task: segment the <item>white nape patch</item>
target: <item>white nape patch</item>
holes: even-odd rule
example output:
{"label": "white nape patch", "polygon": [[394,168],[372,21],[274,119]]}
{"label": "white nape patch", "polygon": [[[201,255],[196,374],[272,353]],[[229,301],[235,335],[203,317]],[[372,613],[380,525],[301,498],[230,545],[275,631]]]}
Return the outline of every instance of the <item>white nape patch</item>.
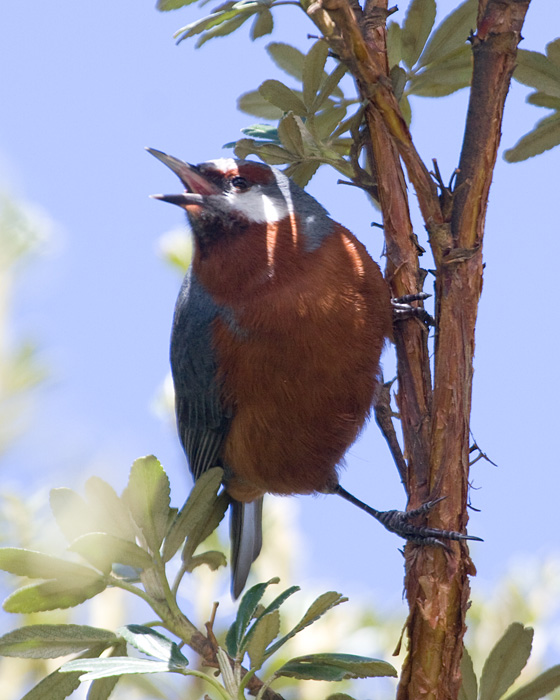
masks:
{"label": "white nape patch", "polygon": [[262,187],[255,185],[245,192],[230,192],[226,193],[226,197],[232,208],[244,215],[249,220],[256,223],[277,223],[290,214],[288,203],[278,199],[274,199],[262,192]]}

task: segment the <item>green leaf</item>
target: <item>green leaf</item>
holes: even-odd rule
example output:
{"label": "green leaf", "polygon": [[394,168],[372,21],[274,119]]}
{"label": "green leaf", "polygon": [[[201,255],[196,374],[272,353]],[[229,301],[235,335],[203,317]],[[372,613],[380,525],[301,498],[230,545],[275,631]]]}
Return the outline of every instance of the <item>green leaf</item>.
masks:
{"label": "green leaf", "polygon": [[483,667],[480,680],[480,689],[479,700],[498,700],[515,681],[526,664],[531,652],[533,633],[532,628],[525,628],[521,623],[512,623],[490,653]]}
{"label": "green leaf", "polygon": [[147,545],[151,552],[155,552],[159,550],[167,529],[169,515],[170,495],[169,480],[159,461],[153,455],[135,460],[130,471],[128,484],[123,494],[123,500],[129,508],[134,520],[142,532]]}
{"label": "green leaf", "polygon": [[478,688],[477,679],[474,670],[472,660],[466,648],[463,648],[463,653],[461,661],[461,666],[462,684],[459,693],[458,700],[477,700],[478,694]]}
{"label": "green leaf", "polygon": [[504,152],[504,157],[506,161],[511,163],[518,162],[539,154],[560,144],[560,114],[556,113],[538,122],[534,129],[519,140],[517,144],[512,148]]}
{"label": "green leaf", "polygon": [[114,645],[118,640],[114,633],[104,629],[84,625],[66,624],[42,624],[38,625],[30,625],[15,630],[0,637],[0,656],[31,658],[54,658],[80,652],[93,646],[105,645],[105,647]]}
{"label": "green leaf", "polygon": [[269,581],[257,584],[249,589],[242,597],[235,620],[229,629],[226,638],[226,648],[228,653],[231,657],[236,658],[240,650],[242,640],[260,602],[268,586],[279,582],[279,578],[272,578]]}
{"label": "green leaf", "polygon": [[148,659],[132,658],[124,656],[111,658],[83,660],[77,660],[68,662],[60,668],[60,672],[67,673],[80,672],[80,679],[82,682],[96,679],[131,674],[158,673],[178,670],[170,667],[167,663],[162,661],[155,661]]}
{"label": "green leaf", "polygon": [[321,161],[304,161],[289,165],[283,172],[302,188],[306,186],[321,165]]}
{"label": "green leaf", "polygon": [[425,45],[434,24],[436,15],[436,5],[435,0],[413,0],[409,6],[402,29],[401,39],[402,51],[402,58],[405,64],[410,68],[415,65]]}
{"label": "green leaf", "polygon": [[272,33],[274,25],[273,16],[269,9],[266,7],[260,11],[251,29],[251,39],[253,40]]}
{"label": "green leaf", "polygon": [[205,500],[197,499],[197,506],[195,511],[189,521],[189,530],[186,543],[183,549],[182,556],[183,561],[189,566],[193,555],[198,546],[216,529],[223,518],[230,502],[229,496],[223,492],[209,501]]}
{"label": "green leaf", "polygon": [[73,607],[93,597],[104,590],[108,586],[104,578],[99,578],[86,583],[74,584],[58,580],[53,580],[38,584],[33,584],[19,589],[6,598],[3,604],[4,611],[14,613],[31,613]]}
{"label": "green leaf", "polygon": [[536,92],[529,95],[526,100],[529,104],[555,110],[560,112],[560,98],[551,96],[541,92]]}
{"label": "green leaf", "polygon": [[281,109],[273,105],[264,98],[258,90],[245,93],[238,98],[237,107],[240,111],[265,119],[276,120],[280,119],[283,113]]}
{"label": "green leaf", "polygon": [[324,700],[356,700],[353,697],[345,693],[335,693],[330,695]]}
{"label": "green leaf", "polygon": [[271,165],[277,165],[291,162],[295,159],[287,150],[275,144],[269,143],[264,143],[250,139],[241,139],[236,142],[235,151],[236,158],[245,159],[250,154],[254,154],[258,156],[264,161]]}
{"label": "green leaf", "polygon": [[556,65],[560,67],[560,38],[557,38],[546,45],[546,53],[549,60]]}
{"label": "green leaf", "polygon": [[201,33],[206,29],[216,25],[227,19],[224,12],[216,12],[206,16],[186,25],[177,31],[173,37],[177,39],[176,43],[178,44],[186,39]]}
{"label": "green leaf", "polygon": [[[45,678],[27,693],[21,700],[62,700],[72,694],[80,685],[80,673],[61,673],[60,670],[56,670]],[[85,658],[97,657],[104,651],[105,647],[102,646],[85,652],[80,657]]]}
{"label": "green leaf", "polygon": [[470,49],[465,46],[450,54],[440,61],[434,62],[410,79],[407,89],[407,93],[422,96],[442,96],[463,88],[470,84],[472,75],[472,55]]}
{"label": "green leaf", "polygon": [[[249,18],[255,14],[255,10],[237,10],[239,11],[232,12],[231,17],[227,17],[210,29],[207,29],[202,37],[197,40],[196,47],[198,48],[211,39],[228,35],[232,33],[245,23]],[[229,15],[230,13],[224,13],[225,15]]]}
{"label": "green leaf", "polygon": [[466,0],[442,21],[431,37],[418,62],[419,67],[427,65],[433,61],[441,59],[448,54],[465,45],[471,31],[475,29],[478,7],[478,0]]}
{"label": "green leaf", "polygon": [[328,611],[338,605],[349,600],[338,592],[330,591],[321,595],[312,603],[300,621],[294,628],[271,647],[267,652],[268,657],[273,654],[290,639],[307,627],[312,624]]}
{"label": "green leaf", "polygon": [[99,578],[99,574],[90,568],[36,551],[16,548],[0,548],[0,568],[13,574],[38,579],[49,579],[58,578],[68,580],[77,584]]}
{"label": "green leaf", "polygon": [[397,100],[401,99],[408,80],[407,74],[405,70],[396,64],[390,71],[390,77],[393,88],[393,91]]}
{"label": "green leaf", "polygon": [[314,117],[313,121],[314,129],[320,140],[326,140],[330,137],[332,133],[344,119],[347,111],[345,107],[340,106],[336,107],[328,107]]}
{"label": "green leaf", "polygon": [[259,88],[259,91],[264,98],[272,104],[287,112],[292,111],[299,116],[307,116],[307,110],[301,99],[289,88],[278,80],[265,80]]}
{"label": "green leaf", "polygon": [[554,63],[544,55],[538,52],[526,50],[519,50],[517,54],[517,64],[513,75],[517,81],[529,86],[533,87],[542,92],[555,97],[560,97],[560,66]]}
{"label": "green leaf", "polygon": [[191,557],[187,567],[186,566],[188,572],[192,572],[197,566],[205,565],[209,567],[212,572],[223,566],[227,566],[227,561],[225,555],[219,551],[208,551]]}
{"label": "green leaf", "polygon": [[149,655],[167,663],[171,667],[179,668],[188,666],[188,661],[179,649],[178,645],[173,641],[164,635],[146,626],[132,624],[119,628],[117,631],[126,641],[143,653]]}
{"label": "green leaf", "polygon": [[276,671],[276,676],[283,676],[307,680],[337,681],[360,678],[386,676],[396,677],[397,673],[394,667],[386,662],[366,657],[348,654],[323,653],[303,656],[292,659]]}
{"label": "green leaf", "polygon": [[194,3],[197,0],[158,0],[156,4],[156,9],[163,12],[168,11],[174,10]]}
{"label": "green leaf", "polygon": [[110,485],[99,477],[93,476],[85,483],[85,495],[94,517],[96,527],[89,532],[103,532],[135,543],[136,534],[130,513],[121,499]]}
{"label": "green leaf", "polygon": [[267,45],[266,49],[273,61],[278,67],[289,75],[296,78],[300,83],[303,79],[303,71],[305,56],[300,50],[295,47],[285,43],[277,42],[272,42]]}
{"label": "green leaf", "polygon": [[325,74],[324,70],[328,53],[328,46],[326,41],[322,40],[318,40],[311,48],[305,58],[303,69],[303,101],[307,109],[311,113],[314,111],[315,101]]}
{"label": "green leaf", "polygon": [[[113,677],[103,678],[93,681],[88,692],[87,700],[108,700],[111,694],[119,680],[118,676]],[[121,641],[112,649],[109,658],[114,657],[125,656],[127,651],[126,646],[126,642]]]}
{"label": "green leaf", "polygon": [[253,138],[279,142],[278,131],[277,127],[275,126],[263,124],[256,124],[243,128],[241,131],[247,136]]}
{"label": "green leaf", "polygon": [[187,500],[175,517],[166,535],[162,553],[163,562],[169,561],[187,538],[192,539],[204,526],[213,510],[223,478],[223,469],[216,467],[204,472],[195,483]]}
{"label": "green leaf", "polygon": [[325,77],[321,88],[314,104],[315,112],[322,108],[327,99],[332,95],[336,95],[342,99],[344,96],[341,90],[338,86],[339,83],[346,73],[348,69],[343,64],[339,64],[330,75],[325,74]]}
{"label": "green leaf", "polygon": [[85,500],[78,493],[68,488],[57,488],[50,491],[50,506],[59,528],[69,542],[86,533],[99,530],[93,514]]}
{"label": "green leaf", "polygon": [[143,549],[134,543],[105,533],[89,533],[75,540],[68,549],[82,556],[90,563],[104,573],[110,573],[113,563],[118,563],[142,570],[152,567],[153,563],[151,556]]}
{"label": "green leaf", "polygon": [[253,627],[253,633],[246,647],[246,649],[251,661],[251,668],[258,670],[265,659],[265,651],[269,644],[278,636],[280,627],[280,615],[278,609],[268,614],[259,618],[255,623]]}
{"label": "green leaf", "polygon": [[507,697],[507,700],[538,700],[548,695],[557,688],[560,687],[560,665],[555,665],[538,676],[535,679],[521,687],[516,691]]}
{"label": "green leaf", "polygon": [[294,155],[302,157],[305,155],[305,150],[302,135],[302,126],[301,119],[295,116],[292,112],[288,112],[281,120],[278,126],[278,131],[279,137],[283,146]]}
{"label": "green leaf", "polygon": [[390,69],[399,64],[402,59],[402,31],[400,25],[395,22],[390,22],[387,26],[387,42],[388,64]]}

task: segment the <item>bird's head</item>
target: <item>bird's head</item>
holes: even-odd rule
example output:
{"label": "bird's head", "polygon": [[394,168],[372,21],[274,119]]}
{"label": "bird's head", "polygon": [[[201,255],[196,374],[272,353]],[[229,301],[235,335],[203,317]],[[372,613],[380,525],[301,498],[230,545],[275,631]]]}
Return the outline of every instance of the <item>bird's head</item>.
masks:
{"label": "bird's head", "polygon": [[199,245],[207,246],[230,235],[239,236],[245,230],[258,228],[265,233],[272,228],[276,228],[282,223],[290,228],[292,237],[302,239],[297,242],[304,250],[314,250],[330,230],[332,223],[323,207],[310,195],[296,185],[282,172],[263,163],[225,158],[192,165],[154,149],[148,148],[149,152],[170,168],[180,179],[185,188],[184,193],[173,195],[152,195],[157,199],[177,205],[185,209]]}

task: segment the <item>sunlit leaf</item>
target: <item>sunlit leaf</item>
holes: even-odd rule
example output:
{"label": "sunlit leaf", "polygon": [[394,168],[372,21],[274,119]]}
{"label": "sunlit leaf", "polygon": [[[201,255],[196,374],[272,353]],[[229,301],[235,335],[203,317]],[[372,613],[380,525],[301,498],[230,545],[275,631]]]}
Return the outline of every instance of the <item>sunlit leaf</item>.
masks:
{"label": "sunlit leaf", "polygon": [[85,484],[85,495],[94,517],[96,528],[89,532],[104,532],[134,542],[136,535],[130,513],[111,485],[94,475]]}
{"label": "sunlit leaf", "polygon": [[156,9],[160,11],[168,11],[177,9],[194,3],[197,0],[158,0],[156,4]]}
{"label": "sunlit leaf", "polygon": [[303,161],[298,163],[294,163],[290,165],[284,170],[285,174],[289,177],[298,185],[303,188],[306,186],[321,165],[321,161]]}
{"label": "sunlit leaf", "polygon": [[43,583],[30,585],[19,589],[6,598],[3,605],[5,612],[16,613],[29,613],[73,607],[93,597],[104,590],[107,584],[104,578],[98,578],[89,582],[78,585],[58,580],[51,580]]}
{"label": "sunlit leaf", "polygon": [[149,627],[131,624],[120,628],[117,631],[126,641],[143,653],[166,662],[171,666],[180,667],[187,667],[188,661],[181,652],[176,642],[173,641],[164,635]]}
{"label": "sunlit leaf", "polygon": [[99,574],[90,568],[36,551],[16,548],[0,548],[0,569],[4,570],[16,575],[43,579],[63,578],[70,582],[77,584],[99,578]]}
{"label": "sunlit leaf", "polygon": [[305,54],[295,47],[285,43],[279,42],[272,42],[267,45],[266,49],[272,59],[278,67],[289,75],[295,78],[301,82],[303,78],[303,69],[305,58]]}
{"label": "sunlit leaf", "polygon": [[476,27],[476,22],[478,7],[478,0],[466,0],[444,19],[433,33],[418,62],[418,66],[424,66],[435,60],[438,60],[465,44],[470,34]]}
{"label": "sunlit leaf", "polygon": [[511,163],[522,161],[539,154],[560,144],[560,114],[556,113],[540,121],[539,121],[533,130],[521,138],[514,147],[504,152],[504,157],[506,161]]}
{"label": "sunlit leaf", "polygon": [[461,669],[462,683],[459,693],[458,700],[477,700],[478,694],[478,685],[476,676],[474,670],[472,660],[467,650],[464,647],[461,662]]}
{"label": "sunlit leaf", "polygon": [[136,523],[141,530],[149,548],[153,553],[159,550],[167,529],[169,515],[170,493],[169,480],[159,461],[153,455],[136,460],[131,467],[128,484],[123,494],[123,500],[128,507]]}
{"label": "sunlit leaf", "polygon": [[118,676],[130,674],[147,673],[158,673],[172,671],[178,669],[170,668],[165,661],[154,661],[149,659],[145,659],[126,657],[116,657],[111,658],[84,660],[77,660],[68,662],[61,667],[60,672],[66,673],[81,672],[80,681],[86,681],[113,676]]}
{"label": "sunlit leaf", "polygon": [[42,624],[38,625],[30,625],[15,630],[0,637],[0,655],[5,656],[27,658],[54,658],[80,652],[93,646],[105,645],[106,647],[114,645],[118,640],[114,633],[104,629],[84,625],[66,624]]}
{"label": "sunlit leaf", "polygon": [[[210,29],[207,29],[203,35],[197,40],[196,47],[198,48],[211,39],[218,37],[226,36],[232,33],[245,23],[248,19],[254,15],[254,11],[246,10],[248,11],[238,11],[232,14],[231,18],[227,18]],[[228,15],[231,13],[226,13],[224,14]]]}
{"label": "sunlit leaf", "polygon": [[301,99],[289,88],[278,80],[267,80],[263,82],[259,88],[261,95],[272,104],[287,112],[292,111],[299,116],[306,116],[307,110]]}
{"label": "sunlit leaf", "polygon": [[348,654],[323,653],[303,656],[292,659],[275,672],[277,676],[284,676],[306,680],[341,681],[341,680],[371,677],[388,676],[397,677],[397,672],[392,665],[384,661]]}
{"label": "sunlit leaf", "polygon": [[50,491],[49,501],[52,512],[61,531],[69,542],[84,534],[97,531],[98,529],[93,513],[88,505],[80,495],[71,489],[67,488],[55,488]]}
{"label": "sunlit leaf", "polygon": [[271,141],[277,141],[279,144],[278,128],[275,126],[263,124],[256,124],[244,128],[240,131],[249,137]]}
{"label": "sunlit leaf", "polygon": [[413,0],[409,5],[403,25],[401,37],[402,54],[402,58],[405,64],[410,68],[414,66],[418,59],[425,45],[434,24],[436,13],[436,5],[435,0]]}
{"label": "sunlit leaf", "polygon": [[[108,700],[111,694],[119,680],[118,676],[103,678],[94,680],[90,686],[87,697],[87,700]],[[126,656],[126,643],[122,639],[111,651],[109,658],[114,657]]]}
{"label": "sunlit leaf", "polygon": [[67,549],[80,555],[94,566],[105,573],[109,573],[114,563],[118,563],[141,570],[149,568],[154,565],[151,556],[143,549],[134,543],[105,533],[90,533],[75,540]]}
{"label": "sunlit leaf", "polygon": [[250,154],[256,154],[266,162],[272,165],[277,165],[292,162],[295,158],[287,150],[275,144],[261,144],[263,143],[252,139],[240,139],[237,143],[235,149],[236,156],[241,159],[245,158]]}
{"label": "sunlit leaf", "polygon": [[534,629],[524,627],[521,623],[512,623],[490,653],[483,667],[480,679],[480,685],[479,700],[498,700],[515,681],[526,664],[531,652]]}

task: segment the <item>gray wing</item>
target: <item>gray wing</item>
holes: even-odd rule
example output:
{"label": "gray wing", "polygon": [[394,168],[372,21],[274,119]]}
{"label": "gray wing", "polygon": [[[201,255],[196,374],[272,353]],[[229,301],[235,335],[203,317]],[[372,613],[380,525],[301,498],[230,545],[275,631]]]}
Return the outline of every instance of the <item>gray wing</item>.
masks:
{"label": "gray wing", "polygon": [[216,361],[212,345],[212,323],[221,311],[190,269],[185,278],[176,305],[171,340],[170,360],[175,390],[175,403],[178,433],[188,459],[190,469],[195,479],[208,469],[220,465],[220,451],[228,430],[231,417],[222,408],[217,373]]}

